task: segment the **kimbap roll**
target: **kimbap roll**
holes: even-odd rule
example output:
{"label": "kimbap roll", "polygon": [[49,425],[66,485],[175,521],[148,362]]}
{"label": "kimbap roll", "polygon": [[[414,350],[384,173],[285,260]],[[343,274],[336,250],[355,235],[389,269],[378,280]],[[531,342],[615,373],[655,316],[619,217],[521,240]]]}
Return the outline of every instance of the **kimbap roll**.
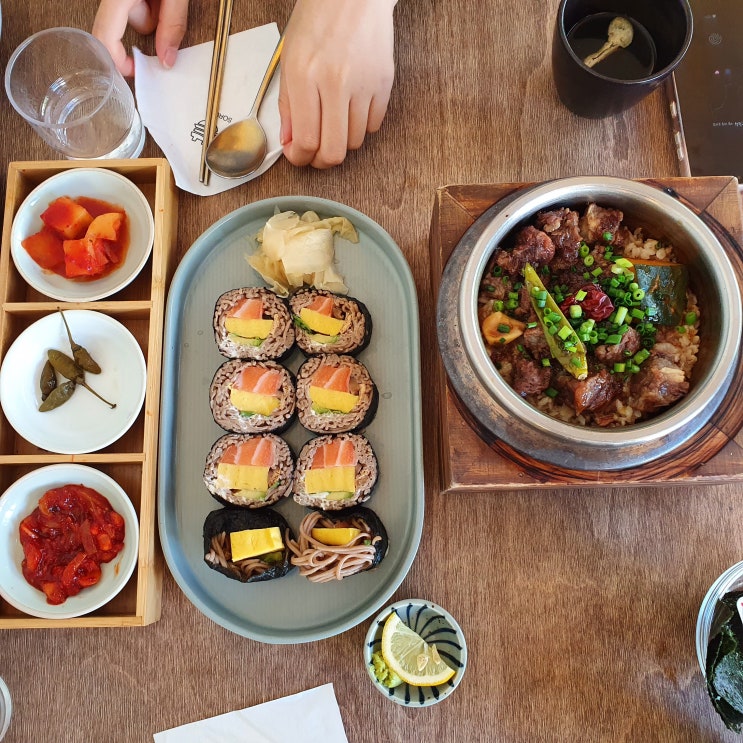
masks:
{"label": "kimbap roll", "polygon": [[297,344],[307,356],[330,353],[355,355],[365,348],[370,340],[372,328],[371,316],[364,304],[353,298],[311,288],[297,291],[290,297],[289,302],[295,326]]}
{"label": "kimbap roll", "polygon": [[359,434],[344,434],[320,436],[306,442],[297,459],[293,489],[293,498],[299,504],[328,511],[337,511],[362,503],[370,498],[378,477],[378,466],[376,457],[368,440]]}
{"label": "kimbap roll", "polygon": [[322,511],[311,511],[301,522],[297,541],[289,540],[288,545],[292,553],[291,563],[299,569],[300,574],[313,582],[326,582],[342,579],[376,567],[386,554],[388,547],[388,536],[384,526],[375,512],[363,506],[358,506],[329,514]]}
{"label": "kimbap roll", "polygon": [[214,419],[225,430],[237,433],[247,433],[282,432],[292,423],[295,415],[296,399],[293,375],[289,370],[274,362],[263,362],[232,360],[222,364],[216,372],[210,388],[209,399]]}
{"label": "kimbap roll", "polygon": [[246,583],[264,581],[282,577],[291,570],[289,544],[294,536],[286,520],[279,514],[271,509],[252,511],[236,508],[222,508],[208,514],[203,527],[204,560],[209,567],[235,580]]}
{"label": "kimbap roll", "polygon": [[216,441],[207,456],[203,477],[205,485],[214,498],[225,504],[253,508],[258,508],[270,505],[289,495],[291,491],[294,469],[294,459],[289,445],[281,438],[273,434],[254,435],[226,434]]}
{"label": "kimbap roll", "polygon": [[297,414],[302,426],[315,433],[340,433],[360,430],[369,424],[376,413],[378,402],[378,391],[366,367],[351,356],[330,354],[310,358],[302,364],[297,374]]}
{"label": "kimbap roll", "polygon": [[231,358],[262,360],[279,360],[287,356],[293,348],[295,337],[294,328],[286,302],[269,290],[261,287],[247,287],[228,291],[220,296],[215,307],[213,322],[215,338],[219,352],[224,356]]}

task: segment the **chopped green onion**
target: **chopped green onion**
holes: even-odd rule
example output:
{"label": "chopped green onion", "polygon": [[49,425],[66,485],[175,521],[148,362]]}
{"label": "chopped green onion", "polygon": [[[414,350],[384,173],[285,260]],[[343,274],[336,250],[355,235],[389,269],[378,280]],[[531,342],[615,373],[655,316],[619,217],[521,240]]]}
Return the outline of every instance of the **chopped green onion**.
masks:
{"label": "chopped green onion", "polygon": [[622,336],[618,334],[613,334],[606,336],[605,343],[609,345],[615,345],[621,342]]}
{"label": "chopped green onion", "polygon": [[517,299],[520,297],[519,296],[518,292],[513,291],[508,293],[508,298],[511,299]]}
{"label": "chopped green onion", "polygon": [[545,357],[541,359],[541,365],[544,367],[551,367],[551,363],[549,358]]}
{"label": "chopped green onion", "polygon": [[501,300],[494,300],[493,305],[494,312],[495,311],[502,311],[504,308],[504,302]]}
{"label": "chopped green onion", "polygon": [[643,289],[640,288],[636,289],[632,292],[632,299],[635,301],[641,301],[645,296],[645,292]]}
{"label": "chopped green onion", "polygon": [[599,276],[603,273],[603,269],[600,267],[598,267],[592,271],[591,275],[595,278]]}
{"label": "chopped green onion", "polygon": [[637,282],[633,282],[629,284],[629,290],[634,291],[640,288]]}
{"label": "chopped green onion", "polygon": [[558,329],[557,335],[560,339],[565,340],[572,335],[572,330],[568,325],[564,325]]}
{"label": "chopped green onion", "polygon": [[490,293],[494,293],[495,291],[495,287],[491,285],[487,285],[486,290]]}
{"label": "chopped green onion", "polygon": [[500,337],[498,340],[498,341],[500,344],[504,344],[506,343],[506,339],[504,337]]}
{"label": "chopped green onion", "polygon": [[559,394],[557,390],[556,389],[552,387],[548,387],[545,391],[546,395],[552,398],[554,398]]}
{"label": "chopped green onion", "polygon": [[602,233],[602,239],[607,243],[611,243],[613,239],[613,235],[610,231],[606,231]]}
{"label": "chopped green onion", "polygon": [[621,325],[624,321],[626,317],[629,309],[625,306],[620,306],[616,311],[616,316],[614,321],[617,325]]}
{"label": "chopped green onion", "polygon": [[521,281],[514,283],[514,289],[516,290],[520,290],[523,286],[523,282],[519,282]]}
{"label": "chopped green onion", "polygon": [[502,267],[497,265],[495,266],[494,266],[491,272],[491,275],[495,277],[496,276],[501,276],[503,271]]}
{"label": "chopped green onion", "polygon": [[676,330],[679,334],[685,334],[687,331],[687,327],[685,326],[678,326],[677,325]]}
{"label": "chopped green onion", "polygon": [[517,308],[518,306],[518,300],[514,299],[508,299],[505,305],[506,310],[507,309],[511,309],[512,310]]}
{"label": "chopped green onion", "polygon": [[575,356],[574,356],[570,358],[570,363],[574,366],[578,368],[582,367],[582,363],[580,359]]}
{"label": "chopped green onion", "polygon": [[510,332],[511,328],[511,326],[507,324],[503,323],[502,323],[497,326],[497,328],[498,332],[502,333],[506,333]]}
{"label": "chopped green onion", "polygon": [[694,311],[686,312],[685,319],[685,325],[692,325],[696,323],[697,319],[697,315]]}
{"label": "chopped green onion", "polygon": [[584,242],[580,244],[579,251],[579,256],[584,258],[585,257],[589,255],[590,251],[590,249],[588,245]]}
{"label": "chopped green onion", "polygon": [[629,269],[633,268],[633,264],[626,258],[621,257],[614,260],[614,265],[624,268]]}
{"label": "chopped green onion", "polygon": [[639,372],[640,371],[640,367],[634,363],[630,363],[627,370],[631,373],[635,374]]}
{"label": "chopped green onion", "polygon": [[546,299],[542,299],[544,300],[536,300],[536,306],[540,309],[542,309],[546,307]]}
{"label": "chopped green onion", "polygon": [[618,373],[622,373],[625,372],[626,366],[626,364],[622,362],[615,362],[613,368],[614,372]]}
{"label": "chopped green onion", "polygon": [[550,335],[554,335],[558,332],[559,328],[559,326],[555,325],[549,325],[547,328],[548,332]]}
{"label": "chopped green onion", "polygon": [[644,319],[645,315],[645,311],[643,309],[637,308],[633,308],[630,312],[631,317],[639,320]]}
{"label": "chopped green onion", "polygon": [[650,352],[646,348],[642,348],[634,355],[633,360],[638,365],[645,361],[650,355]]}
{"label": "chopped green onion", "polygon": [[587,296],[587,292],[582,289],[575,293],[575,299],[580,302],[584,300]]}
{"label": "chopped green onion", "polygon": [[580,305],[574,304],[569,307],[569,312],[570,318],[575,319],[579,319],[582,315],[582,309]]}
{"label": "chopped green onion", "polygon": [[526,323],[526,328],[528,329],[532,329],[537,327],[538,323],[534,321]]}
{"label": "chopped green onion", "polygon": [[591,255],[586,255],[588,256],[584,257],[583,262],[586,267],[590,267],[594,264],[595,258]]}

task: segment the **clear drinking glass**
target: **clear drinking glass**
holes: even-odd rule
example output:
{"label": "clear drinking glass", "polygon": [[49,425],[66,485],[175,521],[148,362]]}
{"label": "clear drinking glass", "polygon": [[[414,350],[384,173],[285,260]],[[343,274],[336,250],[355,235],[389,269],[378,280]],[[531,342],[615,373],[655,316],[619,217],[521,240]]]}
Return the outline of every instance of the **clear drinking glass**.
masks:
{"label": "clear drinking glass", "polygon": [[145,133],[130,87],[115,67],[108,51],[100,41],[87,32],[72,28],[52,28],[37,33],[25,40],[11,55],[5,74],[5,86],[9,100],[16,110],[51,147],[70,159],[107,158],[136,158],[142,150]]}

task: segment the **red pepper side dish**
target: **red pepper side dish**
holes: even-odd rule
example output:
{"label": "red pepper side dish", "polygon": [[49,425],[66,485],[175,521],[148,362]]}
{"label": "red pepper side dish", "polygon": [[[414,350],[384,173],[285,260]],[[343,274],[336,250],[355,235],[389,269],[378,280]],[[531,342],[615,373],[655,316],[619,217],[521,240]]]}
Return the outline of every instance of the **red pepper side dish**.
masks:
{"label": "red pepper side dish", "polygon": [[123,263],[129,243],[129,230],[127,214],[122,208],[97,199],[82,197],[72,198],[63,196],[52,201],[40,216],[43,226],[39,231],[22,240],[22,244],[27,253],[41,268],[72,280],[98,279],[110,273]]}
{"label": "red pepper side dish", "polygon": [[25,578],[31,585],[45,593],[49,604],[58,605],[64,603],[68,597],[76,595],[83,589],[99,582],[101,575],[101,564],[109,562],[124,548],[125,524],[123,517],[114,510],[108,500],[94,489],[81,485],[68,484],[48,491],[42,496],[36,509],[21,521],[19,530],[24,556],[22,571]]}

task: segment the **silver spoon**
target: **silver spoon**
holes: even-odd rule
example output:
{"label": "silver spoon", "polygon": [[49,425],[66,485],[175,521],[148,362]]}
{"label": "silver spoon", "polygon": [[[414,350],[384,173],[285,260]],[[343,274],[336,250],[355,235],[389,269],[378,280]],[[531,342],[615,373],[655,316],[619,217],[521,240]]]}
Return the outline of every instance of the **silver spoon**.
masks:
{"label": "silver spoon", "polygon": [[206,164],[213,173],[224,178],[239,178],[247,176],[257,170],[265,158],[267,151],[267,141],[265,132],[257,117],[263,98],[278,64],[283,46],[283,33],[276,47],[247,118],[233,123],[217,134],[208,146],[206,154]]}
{"label": "silver spoon", "polygon": [[586,66],[592,67],[619,49],[628,47],[631,43],[633,39],[633,28],[631,22],[624,17],[618,16],[613,19],[609,25],[608,30],[607,40],[601,48],[596,52],[586,57],[583,61]]}

